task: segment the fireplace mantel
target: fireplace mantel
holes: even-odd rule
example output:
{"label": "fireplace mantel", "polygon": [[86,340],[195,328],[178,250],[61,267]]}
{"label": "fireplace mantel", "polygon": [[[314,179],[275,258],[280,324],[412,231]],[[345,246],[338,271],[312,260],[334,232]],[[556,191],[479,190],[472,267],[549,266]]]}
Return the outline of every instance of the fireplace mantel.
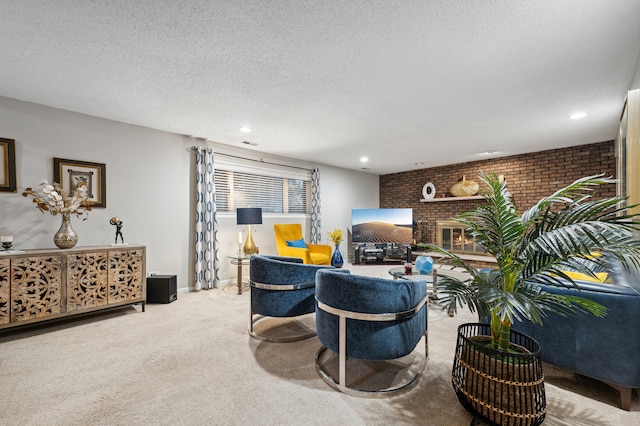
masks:
{"label": "fireplace mantel", "polygon": [[447,197],[438,197],[440,198],[435,197],[430,199],[420,199],[420,202],[426,203],[427,202],[444,202],[455,201],[476,200],[480,200],[485,198],[484,196],[480,195],[475,195],[475,196]]}

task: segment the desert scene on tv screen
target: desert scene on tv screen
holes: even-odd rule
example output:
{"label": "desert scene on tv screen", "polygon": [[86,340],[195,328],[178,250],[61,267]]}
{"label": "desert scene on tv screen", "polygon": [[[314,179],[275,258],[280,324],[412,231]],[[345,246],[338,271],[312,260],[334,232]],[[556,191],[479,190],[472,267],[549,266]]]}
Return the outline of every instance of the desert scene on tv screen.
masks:
{"label": "desert scene on tv screen", "polygon": [[410,244],[412,241],[412,225],[399,225],[383,222],[367,222],[358,224],[352,226],[352,241],[360,243],[403,243]]}

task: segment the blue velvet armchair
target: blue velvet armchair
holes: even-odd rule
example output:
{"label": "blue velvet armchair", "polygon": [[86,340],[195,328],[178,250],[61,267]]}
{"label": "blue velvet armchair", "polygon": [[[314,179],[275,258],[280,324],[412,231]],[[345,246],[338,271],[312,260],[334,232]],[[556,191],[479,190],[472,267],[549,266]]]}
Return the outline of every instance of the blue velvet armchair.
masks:
{"label": "blue velvet armchair", "polygon": [[621,409],[630,410],[632,389],[640,387],[640,272],[634,268],[627,270],[616,260],[609,260],[608,276],[611,283],[601,283],[576,280],[579,290],[567,283],[568,287],[559,287],[544,285],[540,286],[543,291],[555,294],[569,294],[588,298],[602,304],[608,309],[608,313],[603,319],[587,314],[567,318],[552,313],[543,319],[543,327],[527,322],[514,324],[514,328],[536,339],[540,345],[542,360],[609,384],[620,392]]}
{"label": "blue velvet armchair", "polygon": [[[425,281],[411,280],[395,280],[354,275],[344,270],[319,270],[316,275],[316,329],[318,337],[323,346],[316,354],[316,369],[322,379],[332,387],[350,395],[371,397],[395,394],[407,391],[416,385],[426,365],[428,356],[427,335],[427,290]],[[347,374],[347,358],[374,361],[392,360],[411,354],[423,336],[425,340],[425,355],[420,356],[416,374],[404,384],[378,389],[368,389],[352,386]],[[326,367],[330,364],[322,360],[327,349],[338,354],[338,379],[333,378]]]}
{"label": "blue velvet armchair", "polygon": [[252,337],[271,342],[291,342],[315,336],[315,332],[283,337],[268,336],[257,332],[254,324],[267,317],[295,317],[315,312],[315,273],[321,269],[333,269],[333,266],[326,266],[303,264],[302,259],[289,257],[267,256],[255,254],[250,258],[250,292],[251,292],[249,333]]}

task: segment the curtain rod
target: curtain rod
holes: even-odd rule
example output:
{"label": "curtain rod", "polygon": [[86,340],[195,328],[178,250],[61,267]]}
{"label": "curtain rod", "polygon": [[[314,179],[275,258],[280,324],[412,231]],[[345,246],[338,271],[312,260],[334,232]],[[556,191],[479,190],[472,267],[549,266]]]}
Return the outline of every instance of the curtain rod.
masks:
{"label": "curtain rod", "polygon": [[[240,159],[250,161],[266,164],[279,166],[286,167],[308,171],[314,171],[311,169],[301,167],[282,164],[265,161],[262,159],[258,160],[239,156],[235,155],[217,152],[214,151],[214,154],[219,155]],[[196,151],[200,148],[196,146],[192,146],[191,151]]]}

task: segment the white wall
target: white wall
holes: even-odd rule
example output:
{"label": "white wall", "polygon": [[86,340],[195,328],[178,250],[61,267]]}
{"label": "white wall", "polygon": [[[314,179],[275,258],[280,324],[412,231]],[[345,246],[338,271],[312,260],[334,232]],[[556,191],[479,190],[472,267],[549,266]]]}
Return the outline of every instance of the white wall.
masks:
{"label": "white wall", "polygon": [[125,222],[122,230],[126,242],[143,244],[147,246],[147,270],[160,270],[180,276],[180,284],[185,286],[186,270],[188,227],[185,223],[188,218],[188,153],[184,150],[181,137],[167,133],[0,97],[0,132],[4,138],[15,139],[18,194],[0,192],[0,233],[14,235],[14,249],[55,248],[53,237],[62,219],[38,212],[30,200],[20,196],[21,188],[38,185],[42,179],[53,180],[53,157],[94,162],[106,163],[107,208],[97,208],[90,212],[86,222],[72,217],[72,224],[79,236],[78,246],[104,245],[114,243],[115,228],[109,222],[110,217],[117,216]]}
{"label": "white wall", "polygon": [[[332,244],[328,237],[327,233],[336,228],[342,229],[345,237],[340,249],[345,261],[354,259],[351,255],[352,248],[349,244],[351,233],[351,209],[356,208],[379,208],[379,177],[372,181],[368,175],[336,168],[323,168],[321,176],[323,212],[322,223],[325,244]],[[331,207],[330,214],[324,214],[327,210],[323,208],[325,204]],[[347,186],[345,182],[351,183]]]}
{"label": "white wall", "polygon": [[[199,143],[187,137],[6,98],[0,96],[0,137],[15,139],[18,188],[38,185],[42,179],[53,180],[53,157],[102,163],[106,163],[107,208],[95,208],[84,223],[74,217],[72,223],[79,236],[78,246],[104,245],[113,243],[116,228],[108,223],[111,217],[118,216],[124,221],[123,233],[126,242],[147,245],[147,270],[177,275],[179,288],[187,288],[190,280],[190,188],[192,155],[188,148]],[[350,224],[350,209],[356,207],[378,207],[378,176],[321,165],[273,157],[280,162],[310,168],[319,167],[321,176],[323,234],[338,226],[346,232]],[[22,197],[17,193],[0,192],[0,235],[14,235],[14,249],[55,248],[52,237],[60,225],[60,218],[40,213],[29,200]],[[226,256],[237,251],[238,227],[235,223],[235,215],[220,215],[221,278],[224,282],[235,279],[236,270],[227,261]],[[275,253],[272,225],[291,218],[265,216],[263,225],[256,226],[254,238],[262,253]],[[218,152],[240,153],[250,158],[271,158],[255,151],[212,144]],[[297,219],[307,227],[303,215]]]}
{"label": "white wall", "polygon": [[637,60],[635,72],[634,76],[632,80],[632,83],[629,89],[630,90],[640,89],[640,54]]}

